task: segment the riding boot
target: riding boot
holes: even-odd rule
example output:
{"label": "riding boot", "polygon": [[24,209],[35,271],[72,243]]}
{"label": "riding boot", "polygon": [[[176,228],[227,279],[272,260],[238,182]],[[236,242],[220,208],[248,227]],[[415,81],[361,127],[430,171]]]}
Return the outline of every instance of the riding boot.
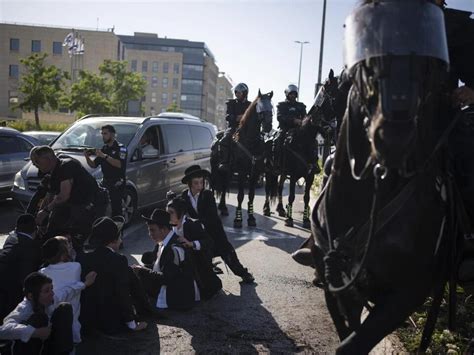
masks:
{"label": "riding boot", "polygon": [[223,172],[229,172],[230,170],[230,163],[231,158],[230,154],[231,154],[230,148],[231,140],[231,132],[226,132],[226,133],[219,142],[219,157],[220,163],[218,169]]}
{"label": "riding boot", "polygon": [[236,211],[236,216],[234,220],[234,228],[242,228],[242,210],[241,208],[237,208]]}
{"label": "riding boot", "polygon": [[290,204],[288,204],[287,207],[287,213],[286,217],[287,217],[285,221],[285,226],[293,227],[292,209],[292,205]]}
{"label": "riding boot", "polygon": [[304,210],[303,217],[303,228],[309,229],[311,227],[311,223],[309,218],[310,214],[310,207],[307,205],[306,205]]}
{"label": "riding boot", "polygon": [[252,202],[248,202],[248,220],[247,220],[249,228],[250,227],[255,227],[256,225],[256,220],[253,214],[254,212],[253,208],[253,204]]}
{"label": "riding boot", "polygon": [[227,254],[221,256],[224,261],[229,267],[234,274],[242,278],[243,282],[246,283],[253,283],[254,279],[253,274],[249,273],[248,269],[243,266],[240,262],[235,251],[236,250],[231,249]]}

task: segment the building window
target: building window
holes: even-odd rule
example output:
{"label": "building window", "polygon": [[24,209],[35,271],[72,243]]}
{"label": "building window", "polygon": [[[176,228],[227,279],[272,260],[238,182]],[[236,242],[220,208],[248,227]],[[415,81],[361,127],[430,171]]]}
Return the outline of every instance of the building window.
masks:
{"label": "building window", "polygon": [[152,97],[156,97],[156,92],[153,92],[151,93]]}
{"label": "building window", "polygon": [[166,62],[164,63],[163,64],[163,73],[168,73],[169,71],[169,64],[170,63]]}
{"label": "building window", "polygon": [[148,62],[146,61],[142,61],[142,72],[147,72],[148,70]]}
{"label": "building window", "polygon": [[137,60],[132,60],[131,63],[131,70],[132,72],[136,72],[137,70]]}
{"label": "building window", "polygon": [[157,61],[153,61],[152,64],[152,72],[158,72],[159,70],[159,65]]}
{"label": "building window", "polygon": [[19,51],[20,41],[20,40],[15,38],[11,38],[10,41],[10,51]]}
{"label": "building window", "polygon": [[9,65],[9,76],[10,78],[14,78],[18,79],[19,75],[19,66],[17,65]]}
{"label": "building window", "polygon": [[18,92],[16,91],[9,91],[9,105],[17,104],[18,102]]}
{"label": "building window", "polygon": [[151,86],[153,87],[157,87],[158,85],[158,77],[156,76],[152,76],[151,81]]}
{"label": "building window", "polygon": [[41,52],[41,41],[39,40],[32,40],[32,44],[31,49],[32,52]]}
{"label": "building window", "polygon": [[178,78],[173,78],[173,89],[178,89],[179,87],[179,85]]}
{"label": "building window", "polygon": [[161,102],[163,105],[167,105],[168,101],[168,94],[166,93],[162,93],[162,97]]}
{"label": "building window", "polygon": [[174,63],[173,67],[173,71],[175,74],[179,74],[180,70],[180,64],[178,63]]}
{"label": "building window", "polygon": [[164,89],[168,88],[168,78],[163,78],[162,82],[162,86]]}
{"label": "building window", "polygon": [[152,103],[156,103],[156,98],[154,97],[152,97],[151,100]]}
{"label": "building window", "polygon": [[185,93],[197,94],[201,94],[203,89],[203,81],[199,80],[182,79],[181,84],[181,91]]}
{"label": "building window", "polygon": [[177,103],[177,98],[178,94],[177,93],[173,93],[172,96],[172,102]]}
{"label": "building window", "polygon": [[62,43],[60,42],[53,42],[53,46],[52,51],[53,51],[53,55],[62,55]]}

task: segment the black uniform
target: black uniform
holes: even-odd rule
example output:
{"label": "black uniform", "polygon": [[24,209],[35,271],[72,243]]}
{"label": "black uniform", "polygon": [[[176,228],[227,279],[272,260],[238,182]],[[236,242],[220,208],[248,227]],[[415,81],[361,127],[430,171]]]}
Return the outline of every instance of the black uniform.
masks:
{"label": "black uniform", "polygon": [[112,158],[120,160],[121,164],[121,168],[114,167],[104,158],[97,157],[94,161],[96,167],[100,165],[103,173],[103,185],[109,192],[112,210],[112,216],[123,215],[122,204],[123,193],[125,189],[126,175],[126,170],[127,148],[115,140],[111,146],[105,145],[101,148],[101,151]]}
{"label": "black uniform", "polygon": [[227,107],[226,114],[226,118],[225,118],[228,123],[228,127],[225,132],[219,143],[220,156],[221,166],[228,168],[230,161],[230,149],[232,136],[235,132],[239,124],[237,117],[244,114],[251,103],[245,98],[243,102],[236,99],[231,99],[226,102]]}
{"label": "black uniform", "polygon": [[95,214],[95,203],[99,188],[96,181],[76,159],[59,157],[57,165],[51,173],[49,184],[50,192],[54,195],[59,194],[61,182],[67,180],[72,180],[72,186],[69,199],[63,204],[54,207],[50,215],[47,230],[47,238],[55,237],[55,231],[69,229],[84,236],[89,234]]}

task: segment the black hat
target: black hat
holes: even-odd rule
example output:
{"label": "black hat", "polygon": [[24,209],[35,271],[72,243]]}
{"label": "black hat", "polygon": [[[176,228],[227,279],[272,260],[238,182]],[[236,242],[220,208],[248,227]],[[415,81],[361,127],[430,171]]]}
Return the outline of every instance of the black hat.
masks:
{"label": "black hat", "polygon": [[149,223],[151,223],[156,224],[160,226],[166,226],[170,227],[170,216],[168,212],[164,210],[160,209],[155,209],[152,213],[150,217],[147,217],[143,215],[141,216]]}
{"label": "black hat", "polygon": [[35,218],[33,215],[29,214],[22,214],[17,218],[16,225],[16,230],[19,232],[24,232],[29,233],[33,232],[36,228],[36,223]]}
{"label": "black hat", "polygon": [[123,226],[124,222],[124,218],[121,216],[116,216],[112,218],[104,216],[95,220],[92,226],[92,230],[89,241],[90,244],[101,245],[106,245],[118,239],[119,234]]}
{"label": "black hat", "polygon": [[209,171],[205,169],[200,169],[202,168],[198,165],[192,165],[185,170],[185,175],[181,180],[183,184],[187,184],[190,179],[197,177],[203,177],[207,178],[211,177]]}

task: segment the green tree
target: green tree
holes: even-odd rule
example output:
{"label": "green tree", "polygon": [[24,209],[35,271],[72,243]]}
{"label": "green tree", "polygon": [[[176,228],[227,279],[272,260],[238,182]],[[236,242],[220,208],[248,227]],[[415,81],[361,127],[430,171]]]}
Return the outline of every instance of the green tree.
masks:
{"label": "green tree", "polygon": [[38,128],[40,127],[39,114],[39,110],[50,108],[54,110],[58,109],[63,90],[64,79],[69,79],[68,72],[64,72],[55,66],[45,64],[46,53],[34,54],[26,58],[19,59],[26,69],[20,80],[19,90],[22,94],[19,104],[13,107],[29,112],[34,111],[35,119],[35,123]]}
{"label": "green tree", "polygon": [[181,110],[180,108],[175,101],[173,102],[167,107],[166,112],[182,112],[182,108]]}
{"label": "green tree", "polygon": [[145,95],[146,81],[137,73],[127,71],[127,62],[106,60],[99,68],[99,75],[84,71],[80,71],[79,81],[71,86],[71,93],[68,100],[70,109],[77,112],[81,115],[92,113],[110,113],[124,116],[127,112],[128,102],[132,100],[139,100]]}

